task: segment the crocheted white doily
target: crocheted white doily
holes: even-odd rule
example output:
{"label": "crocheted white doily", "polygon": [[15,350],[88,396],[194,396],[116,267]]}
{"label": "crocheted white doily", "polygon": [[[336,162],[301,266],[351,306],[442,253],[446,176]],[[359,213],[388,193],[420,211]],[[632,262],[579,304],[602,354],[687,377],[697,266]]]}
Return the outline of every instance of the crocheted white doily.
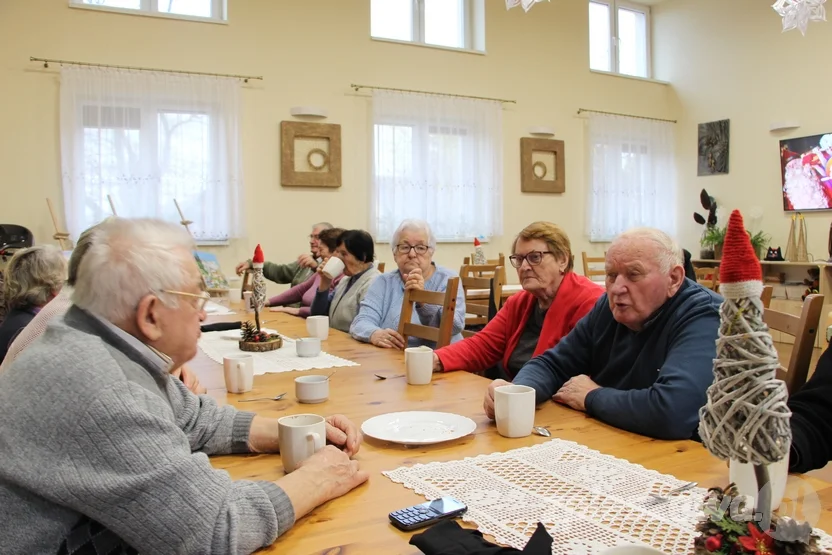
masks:
{"label": "crocheted white doily", "polygon": [[[432,499],[450,495],[469,506],[463,520],[475,523],[482,533],[493,536],[498,543],[521,549],[526,545],[538,522],[542,522],[553,538],[553,554],[591,555],[613,546],[630,543],[648,545],[670,554],[693,553],[693,540],[698,534],[695,527],[702,513],[701,506],[707,491],[702,488],[695,488],[673,496],[666,502],[655,501],[648,493],[661,494],[683,485],[682,481],[568,441],[555,439],[535,446],[455,461],[420,464],[384,472],[390,479]],[[817,530],[821,538],[819,547],[832,550],[832,538]]]}
{"label": "crocheted white doily", "polygon": [[[283,345],[277,350],[265,352],[254,352],[240,351],[238,343],[241,334],[239,330],[224,331],[203,333],[199,340],[199,347],[207,356],[219,363],[223,364],[223,357],[233,354],[252,354],[254,362],[254,375],[300,370],[323,369],[336,367],[359,366],[358,363],[322,352],[314,357],[299,357],[296,353],[295,340],[282,335]],[[275,330],[263,330],[271,333]]]}

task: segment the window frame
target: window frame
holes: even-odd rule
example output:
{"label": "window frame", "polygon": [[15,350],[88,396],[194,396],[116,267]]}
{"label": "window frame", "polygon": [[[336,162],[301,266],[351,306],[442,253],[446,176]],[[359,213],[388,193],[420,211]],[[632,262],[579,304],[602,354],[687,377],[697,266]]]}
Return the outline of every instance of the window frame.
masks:
{"label": "window frame", "polygon": [[[610,17],[609,23],[611,32],[609,40],[611,66],[609,70],[597,69],[590,67],[591,71],[613,74],[638,79],[652,79],[652,29],[651,6],[627,0],[589,0],[588,5],[594,3],[608,6]],[[646,75],[642,76],[622,73],[620,69],[619,53],[620,43],[618,23],[618,12],[619,8],[641,13],[645,16],[646,65]]]}
{"label": "window frame", "polygon": [[96,11],[106,12],[130,15],[150,17],[207,23],[222,24],[228,24],[228,19],[227,0],[211,0],[212,12],[218,14],[216,17],[208,17],[162,12],[158,10],[160,0],[140,0],[140,7],[135,9],[83,3],[83,0],[68,0],[70,8],[86,9]]}
{"label": "window frame", "polygon": [[425,41],[425,15],[426,11],[425,0],[411,0],[412,40],[398,39],[372,35],[372,0],[371,0],[370,25],[370,38],[374,40],[416,45],[426,47],[484,54],[485,50],[484,29],[484,18],[480,12],[484,11],[484,5],[481,0],[462,0],[463,18],[463,46],[451,46],[440,44],[429,43]]}

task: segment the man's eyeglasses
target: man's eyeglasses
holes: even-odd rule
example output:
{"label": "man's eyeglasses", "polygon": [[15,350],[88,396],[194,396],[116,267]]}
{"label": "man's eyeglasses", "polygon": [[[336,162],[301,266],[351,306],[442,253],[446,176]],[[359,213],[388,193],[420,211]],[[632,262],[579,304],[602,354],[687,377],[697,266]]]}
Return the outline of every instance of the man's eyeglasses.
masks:
{"label": "man's eyeglasses", "polygon": [[310,240],[319,240],[319,235],[317,234],[310,234],[309,237]]}
{"label": "man's eyeglasses", "polygon": [[195,309],[199,312],[203,311],[206,304],[211,297],[209,293],[204,291],[198,294],[191,293],[171,290],[163,290],[162,292],[174,295],[183,296],[189,297],[197,299],[193,305]]}
{"label": "man's eyeglasses", "polygon": [[550,251],[532,251],[524,255],[513,255],[509,257],[509,259],[513,267],[520,268],[525,260],[531,266],[535,266],[541,263],[544,255],[548,254],[555,255]]}
{"label": "man's eyeglasses", "polygon": [[418,255],[422,255],[426,253],[429,249],[429,247],[425,245],[418,245],[412,246],[408,244],[400,244],[396,246],[397,253],[402,254],[409,254],[411,250],[415,250]]}

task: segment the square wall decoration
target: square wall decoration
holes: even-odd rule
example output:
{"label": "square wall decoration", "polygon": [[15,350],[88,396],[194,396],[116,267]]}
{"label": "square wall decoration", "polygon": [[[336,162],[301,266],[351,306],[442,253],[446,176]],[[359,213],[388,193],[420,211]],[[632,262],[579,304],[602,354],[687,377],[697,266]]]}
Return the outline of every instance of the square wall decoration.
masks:
{"label": "square wall decoration", "polygon": [[329,124],[289,121],[281,121],[281,185],[287,186],[336,188],[341,186],[341,126],[337,124]]}
{"label": "square wall decoration", "polygon": [[565,193],[565,157],[564,142],[560,140],[529,138],[521,138],[521,192],[542,193]]}
{"label": "square wall decoration", "polygon": [[730,139],[729,120],[722,120],[699,124],[698,129],[698,176],[705,176],[729,173],[729,145]]}

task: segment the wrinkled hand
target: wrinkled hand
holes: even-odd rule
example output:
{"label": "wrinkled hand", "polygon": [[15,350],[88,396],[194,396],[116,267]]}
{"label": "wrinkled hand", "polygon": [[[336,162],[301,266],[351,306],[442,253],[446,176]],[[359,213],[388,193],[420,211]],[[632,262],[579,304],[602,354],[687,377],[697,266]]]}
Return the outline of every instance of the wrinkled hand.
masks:
{"label": "wrinkled hand", "polygon": [[362,434],[357,426],[345,416],[339,414],[326,417],[327,429],[327,441],[332,444],[340,448],[350,457],[354,456],[359,450],[363,438]]}
{"label": "wrinkled hand", "polygon": [[435,351],[433,354],[433,372],[442,372],[444,369],[443,365]]}
{"label": "wrinkled hand", "polygon": [[238,276],[242,275],[245,271],[251,268],[250,263],[249,261],[243,261],[237,265],[235,269],[236,273]]}
{"label": "wrinkled hand", "polygon": [[196,374],[186,365],[184,365],[178,370],[176,375],[191,392],[198,395],[207,393],[207,389],[201,385]]}
{"label": "wrinkled hand", "polygon": [[[365,471],[360,470],[358,461],[350,460],[349,456],[334,446],[328,445],[301,463],[297,470],[289,475],[294,479],[300,479],[304,481],[303,496],[307,498],[299,504],[304,508],[296,507],[296,519],[306,513],[305,506],[315,507],[323,503],[341,496],[363,483],[369,478],[369,474]],[[294,488],[284,488],[295,506]]]}
{"label": "wrinkled hand", "polygon": [[295,307],[276,306],[268,308],[272,312],[279,312],[297,316],[300,312],[299,308]]}
{"label": "wrinkled hand", "polygon": [[417,268],[411,271],[407,276],[404,287],[406,291],[409,289],[416,290],[424,290],[424,286],[425,284],[421,269]]}
{"label": "wrinkled hand", "polygon": [[371,344],[383,348],[393,348],[403,350],[405,347],[405,343],[404,339],[396,330],[388,329],[378,329],[371,335],[370,340]]}
{"label": "wrinkled hand", "polygon": [[585,400],[588,393],[601,387],[585,375],[580,375],[572,378],[565,383],[563,385],[553,397],[554,401],[564,404],[576,410],[586,411]]}
{"label": "wrinkled hand", "polygon": [[494,405],[494,392],[495,388],[507,385],[511,385],[511,383],[501,379],[499,379],[491,382],[486,392],[483,406],[485,414],[488,418],[493,420],[495,418]]}
{"label": "wrinkled hand", "polygon": [[297,259],[298,264],[302,267],[314,269],[318,267],[318,263],[312,255],[308,253],[303,253],[305,254],[300,255]]}
{"label": "wrinkled hand", "polygon": [[316,271],[320,277],[319,291],[324,291],[329,289],[332,283],[332,279],[324,274],[323,273],[323,269],[328,261],[332,257],[325,257],[319,265],[317,265]]}

